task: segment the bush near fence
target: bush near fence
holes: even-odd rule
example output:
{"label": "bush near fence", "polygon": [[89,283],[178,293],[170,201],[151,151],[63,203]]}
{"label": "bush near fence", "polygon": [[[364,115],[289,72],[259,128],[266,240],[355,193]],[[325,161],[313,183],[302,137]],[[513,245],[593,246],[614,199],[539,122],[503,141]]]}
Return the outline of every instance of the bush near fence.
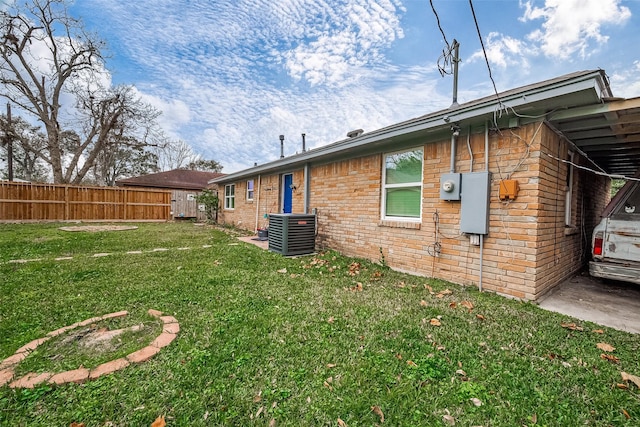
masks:
{"label": "bush near fence", "polygon": [[9,222],[52,221],[166,221],[171,219],[171,190],[115,187],[96,187],[29,183],[2,181],[0,185],[0,221]]}

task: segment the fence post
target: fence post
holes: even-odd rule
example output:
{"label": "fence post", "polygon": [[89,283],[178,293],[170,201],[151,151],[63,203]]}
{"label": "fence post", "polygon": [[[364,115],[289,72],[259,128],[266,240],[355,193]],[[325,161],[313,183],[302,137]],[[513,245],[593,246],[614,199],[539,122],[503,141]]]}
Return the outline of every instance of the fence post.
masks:
{"label": "fence post", "polygon": [[69,220],[70,213],[69,210],[69,196],[68,185],[65,185],[64,190],[65,207],[64,208],[64,220]]}

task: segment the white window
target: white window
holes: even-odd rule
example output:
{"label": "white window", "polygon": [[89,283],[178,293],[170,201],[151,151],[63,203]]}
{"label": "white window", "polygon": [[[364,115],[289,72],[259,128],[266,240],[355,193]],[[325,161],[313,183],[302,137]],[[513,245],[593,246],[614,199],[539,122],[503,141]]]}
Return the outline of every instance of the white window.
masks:
{"label": "white window", "polygon": [[246,200],[250,201],[254,199],[254,180],[248,180],[246,185],[247,191],[246,196]]}
{"label": "white window", "polygon": [[234,209],[235,207],[235,184],[227,184],[229,185],[225,185],[225,189],[224,208],[227,209]]}
{"label": "white window", "polygon": [[421,148],[408,151],[387,154],[384,159],[383,180],[382,215],[383,219],[419,221],[421,217],[422,187],[423,173],[423,150]]}

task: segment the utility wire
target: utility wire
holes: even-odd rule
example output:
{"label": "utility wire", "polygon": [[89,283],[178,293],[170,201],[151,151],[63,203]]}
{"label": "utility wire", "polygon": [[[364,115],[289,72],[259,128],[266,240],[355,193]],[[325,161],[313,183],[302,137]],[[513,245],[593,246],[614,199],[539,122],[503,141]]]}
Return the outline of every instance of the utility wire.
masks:
{"label": "utility wire", "polygon": [[454,38],[454,44],[450,45],[448,41],[445,33],[442,27],[436,10],[433,4],[433,0],[430,0],[430,4],[433,12],[436,18],[437,25],[443,37],[446,47],[442,51],[442,53],[437,61],[438,72],[439,71],[442,77],[453,74],[453,70],[455,63],[456,59],[454,56],[454,51],[457,45],[457,43]]}
{"label": "utility wire", "polygon": [[450,48],[450,44],[448,42],[445,34],[441,26],[440,22],[439,17],[433,4],[433,0],[430,0],[430,4],[433,12],[436,18],[437,24],[440,31],[442,35],[447,48]]}
{"label": "utility wire", "polygon": [[476,16],[472,0],[469,0],[469,2],[474,21],[483,52],[488,70],[490,79],[493,85],[494,91],[496,95],[499,104],[503,104],[502,103],[499,96],[494,78],[493,79],[491,68],[488,59],[482,36]]}

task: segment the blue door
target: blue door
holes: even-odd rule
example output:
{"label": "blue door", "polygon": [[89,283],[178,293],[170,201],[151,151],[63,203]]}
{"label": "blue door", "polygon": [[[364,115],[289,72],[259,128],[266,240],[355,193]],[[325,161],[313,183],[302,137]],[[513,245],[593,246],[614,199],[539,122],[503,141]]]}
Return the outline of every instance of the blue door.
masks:
{"label": "blue door", "polygon": [[282,213],[292,213],[293,178],[293,174],[287,174],[283,176],[283,208]]}

